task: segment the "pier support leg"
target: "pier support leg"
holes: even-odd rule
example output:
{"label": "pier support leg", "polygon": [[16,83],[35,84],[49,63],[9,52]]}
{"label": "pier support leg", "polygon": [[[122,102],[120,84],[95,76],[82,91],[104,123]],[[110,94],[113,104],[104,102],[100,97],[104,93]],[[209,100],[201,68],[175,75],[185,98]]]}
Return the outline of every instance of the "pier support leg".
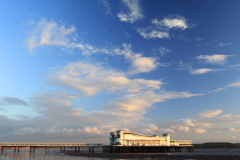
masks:
{"label": "pier support leg", "polygon": [[76,152],[76,146],[75,148],[75,154]]}

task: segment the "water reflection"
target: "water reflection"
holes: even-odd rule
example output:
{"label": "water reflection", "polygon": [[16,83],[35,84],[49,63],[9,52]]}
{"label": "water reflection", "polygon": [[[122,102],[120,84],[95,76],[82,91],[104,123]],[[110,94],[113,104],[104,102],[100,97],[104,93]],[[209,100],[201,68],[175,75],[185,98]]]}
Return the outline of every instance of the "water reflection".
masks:
{"label": "water reflection", "polygon": [[[55,149],[53,149],[49,152],[44,149],[38,149],[37,148],[35,152],[30,152],[30,150],[28,149],[21,149],[20,152],[16,152],[15,153],[13,149],[8,149],[1,152],[0,153],[0,160],[77,160],[75,159],[82,160],[126,160],[128,159],[112,158],[94,158],[90,157],[70,156],[63,154],[65,153],[60,153],[60,151]],[[199,149],[195,149],[195,151],[193,152],[179,153],[170,153],[170,155],[189,155],[187,156],[196,155],[236,155],[240,157],[240,149],[205,149],[203,150]],[[185,159],[177,158],[170,157],[168,158],[156,158],[156,159],[163,160],[183,160]],[[141,160],[148,159],[150,158],[142,158],[141,159]],[[136,159],[140,159],[140,158],[136,158]],[[213,160],[215,159],[213,158],[214,159],[210,158]],[[190,158],[191,157],[187,158],[190,159]],[[151,158],[152,159],[154,159],[155,158]]]}
{"label": "water reflection", "polygon": [[58,159],[63,160],[82,159],[86,159],[87,158],[83,158],[71,156],[65,156],[64,154],[60,153],[59,154],[59,150],[51,150],[51,152],[46,151],[43,149],[39,149],[34,152],[31,152],[28,150],[21,149],[20,152],[14,152],[13,150],[9,149],[8,150],[4,150],[2,153],[1,151],[0,160],[60,160]]}

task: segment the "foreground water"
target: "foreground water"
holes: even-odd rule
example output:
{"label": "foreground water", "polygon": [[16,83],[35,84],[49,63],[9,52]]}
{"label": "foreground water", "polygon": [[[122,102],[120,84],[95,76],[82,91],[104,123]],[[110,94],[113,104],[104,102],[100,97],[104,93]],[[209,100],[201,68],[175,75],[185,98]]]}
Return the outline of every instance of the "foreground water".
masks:
{"label": "foreground water", "polygon": [[[0,153],[0,160],[113,160],[111,159],[117,160],[121,160],[117,158],[94,158],[90,157],[72,156],[66,155],[63,153],[59,153],[59,150],[51,150],[51,152],[47,152],[43,149],[37,149],[35,153],[30,153],[30,151],[28,150],[20,150],[20,152],[15,152],[11,149],[7,149],[9,150],[2,152],[4,153]],[[168,158],[158,158],[156,159],[167,160],[176,160],[176,158],[171,158],[171,155],[175,155],[179,155],[179,157],[182,155],[190,156],[195,155],[233,155],[240,156],[240,149],[195,149],[194,152],[174,153],[167,153],[164,155],[170,155]],[[213,160],[214,160],[214,158],[210,158]],[[145,158],[140,158],[143,159]],[[150,158],[153,159],[155,158]]]}

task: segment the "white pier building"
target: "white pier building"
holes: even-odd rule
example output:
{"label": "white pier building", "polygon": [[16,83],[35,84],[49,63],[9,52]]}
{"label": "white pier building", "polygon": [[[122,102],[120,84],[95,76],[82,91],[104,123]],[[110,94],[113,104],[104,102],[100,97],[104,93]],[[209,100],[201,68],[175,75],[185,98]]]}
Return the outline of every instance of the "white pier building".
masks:
{"label": "white pier building", "polygon": [[150,136],[139,134],[132,132],[126,132],[119,130],[118,129],[116,133],[112,132],[110,132],[110,144],[111,146],[115,145],[122,146],[188,146],[192,145],[192,140],[170,140],[170,134],[167,133],[163,134],[163,137],[160,137],[156,135]]}

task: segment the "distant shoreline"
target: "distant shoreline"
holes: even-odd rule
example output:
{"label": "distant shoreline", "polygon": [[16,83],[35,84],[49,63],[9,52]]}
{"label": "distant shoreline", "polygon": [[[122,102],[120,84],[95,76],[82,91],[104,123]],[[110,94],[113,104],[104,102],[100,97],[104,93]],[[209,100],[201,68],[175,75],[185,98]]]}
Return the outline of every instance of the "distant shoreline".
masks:
{"label": "distant shoreline", "polygon": [[194,145],[194,149],[239,149],[240,147],[240,143],[236,143],[222,142],[206,142],[208,143],[196,144],[192,144]]}
{"label": "distant shoreline", "polygon": [[177,155],[166,153],[66,153],[65,155],[77,156],[90,157],[107,158],[145,158],[171,158],[189,159],[240,159],[240,155],[190,155],[190,154],[188,155],[189,151],[186,155],[182,154],[184,155],[175,154]]}

